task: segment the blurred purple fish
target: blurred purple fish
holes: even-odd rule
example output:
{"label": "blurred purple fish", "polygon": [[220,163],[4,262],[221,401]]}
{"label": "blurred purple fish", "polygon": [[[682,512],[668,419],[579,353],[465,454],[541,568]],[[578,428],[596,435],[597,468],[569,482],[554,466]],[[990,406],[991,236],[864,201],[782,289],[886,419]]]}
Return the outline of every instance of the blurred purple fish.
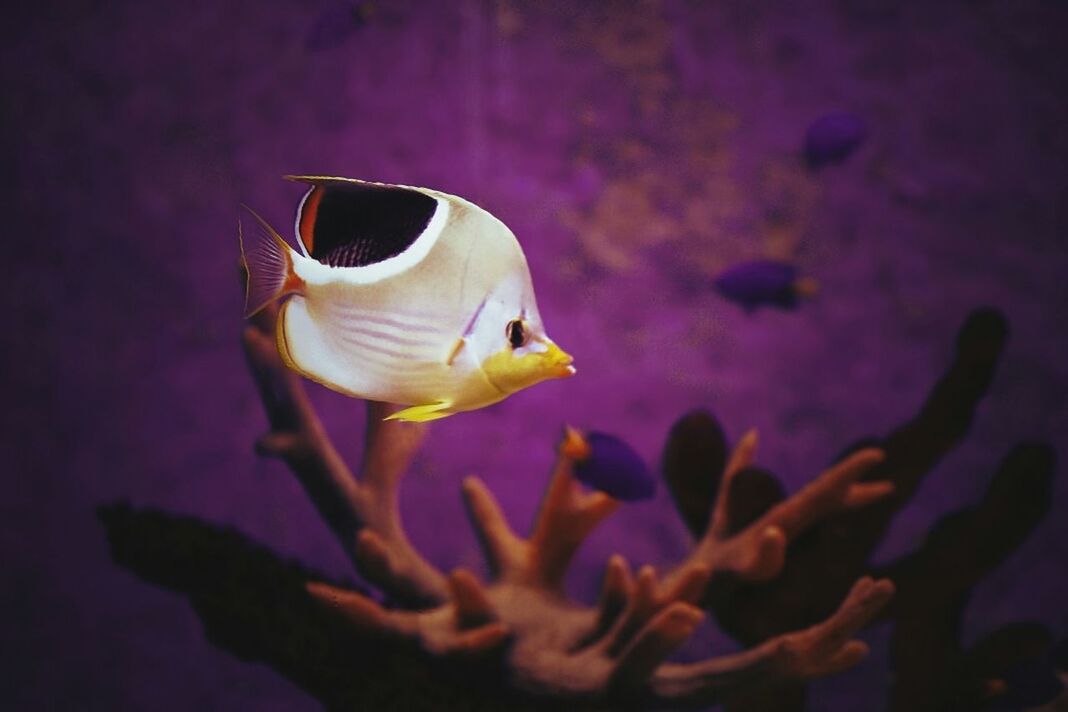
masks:
{"label": "blurred purple fish", "polygon": [[577,479],[590,487],[602,491],[619,500],[630,501],[649,499],[655,494],[656,482],[640,456],[622,440],[614,436],[598,432],[591,432],[580,436],[569,430],[569,438],[580,437],[587,447],[576,448],[583,453],[575,459],[574,471]]}
{"label": "blurred purple fish", "polygon": [[304,42],[305,49],[312,52],[326,50],[339,46],[345,42],[358,30],[365,25],[374,13],[374,6],[368,2],[355,3],[351,2],[334,2],[320,13],[305,35]]}
{"label": "blurred purple fish", "polygon": [[866,123],[860,116],[849,113],[831,113],[818,118],[807,129],[805,137],[805,157],[809,167],[815,169],[844,161],[865,139],[867,135]]}
{"label": "blurred purple fish", "polygon": [[797,268],[790,264],[771,260],[758,260],[738,264],[721,273],[714,281],[715,288],[725,297],[751,311],[760,306],[773,306],[783,309],[796,309],[800,297],[810,297],[818,290],[818,284],[814,279],[799,276]]}

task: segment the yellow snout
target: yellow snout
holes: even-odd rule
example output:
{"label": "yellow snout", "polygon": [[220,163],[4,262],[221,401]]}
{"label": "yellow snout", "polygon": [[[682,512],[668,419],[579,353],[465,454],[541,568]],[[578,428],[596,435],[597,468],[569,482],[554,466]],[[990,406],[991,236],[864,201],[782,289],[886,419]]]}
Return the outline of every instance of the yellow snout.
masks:
{"label": "yellow snout", "polygon": [[510,349],[504,349],[490,356],[483,362],[482,367],[487,377],[493,385],[503,392],[512,393],[545,380],[568,377],[574,374],[573,358],[546,337],[543,342],[546,346],[545,351],[534,351],[518,355]]}
{"label": "yellow snout", "polygon": [[536,355],[541,357],[543,364],[542,364],[547,373],[549,378],[565,378],[575,374],[576,370],[573,365],[573,357],[561,349],[553,342],[547,340],[548,350]]}

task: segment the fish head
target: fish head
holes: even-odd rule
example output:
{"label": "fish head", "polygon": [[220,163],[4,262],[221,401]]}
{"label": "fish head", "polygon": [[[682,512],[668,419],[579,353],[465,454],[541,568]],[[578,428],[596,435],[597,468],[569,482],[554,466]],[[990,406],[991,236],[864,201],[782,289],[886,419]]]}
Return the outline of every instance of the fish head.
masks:
{"label": "fish head", "polygon": [[486,301],[475,325],[472,336],[479,354],[486,354],[481,360],[481,368],[488,380],[501,392],[511,394],[545,380],[574,376],[573,358],[548,337],[541,319],[527,278],[511,289],[500,289]]}
{"label": "fish head", "polygon": [[[568,377],[575,374],[572,357],[546,336],[540,336],[519,347],[513,347],[511,343],[485,358],[482,363],[482,369],[488,379],[496,388],[505,393],[513,393],[545,380]],[[520,319],[509,323],[509,331],[513,333],[521,327],[516,325]]]}

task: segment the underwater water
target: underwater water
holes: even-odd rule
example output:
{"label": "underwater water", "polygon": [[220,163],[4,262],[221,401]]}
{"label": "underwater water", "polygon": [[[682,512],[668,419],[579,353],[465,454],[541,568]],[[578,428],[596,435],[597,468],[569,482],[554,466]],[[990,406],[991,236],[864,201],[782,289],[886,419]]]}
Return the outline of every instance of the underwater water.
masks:
{"label": "underwater water", "polygon": [[[479,473],[520,530],[538,506],[563,423],[618,435],[657,470],[666,434],[678,417],[695,407],[712,410],[733,442],[750,426],[761,431],[760,462],[794,492],[858,438],[889,433],[913,416],[952,360],[957,332],[973,308],[993,306],[1008,322],[1009,338],[966,437],[924,480],[875,550],[875,563],[889,562],[922,546],[936,521],[981,500],[1006,453],[1023,440],[1068,445],[1068,249],[1068,57],[1061,38],[1068,8],[1054,2],[773,2],[378,2],[357,17],[328,2],[106,3],[83,0],[4,10],[0,151],[8,209],[3,363],[5,494],[1,499],[5,627],[0,705],[6,709],[319,709],[317,700],[264,664],[251,664],[211,641],[187,597],[146,583],[113,560],[96,507],[122,500],[233,527],[273,550],[337,577],[351,576],[349,562],[285,466],[251,451],[267,425],[239,346],[241,315],[236,223],[243,201],[280,227],[289,225],[302,189],[279,178],[294,173],[341,175],[438,188],[468,198],[507,222],[526,250],[542,315],[553,339],[574,356],[578,376],[535,386],[489,408],[437,421],[403,485],[401,511],[414,546],[442,567],[483,565],[458,494],[462,476]],[[1010,623],[1035,620],[1059,640],[1067,634],[1068,484],[1059,465],[1038,524],[959,603],[963,647]],[[624,504],[580,550],[567,585],[576,598],[591,601],[611,553],[663,567],[684,555],[690,538],[664,486],[653,499]],[[888,709],[890,625],[864,632],[873,652],[861,665],[808,687],[809,710]],[[715,290],[714,278],[735,264],[779,260],[819,282],[818,293],[787,310],[773,304],[749,310]],[[863,118],[864,136],[849,153],[817,166],[805,160],[805,133],[819,117],[845,112]],[[312,397],[344,455],[356,461],[364,422],[361,404],[315,387]],[[709,622],[684,652],[692,658],[737,648],[739,644]]]}

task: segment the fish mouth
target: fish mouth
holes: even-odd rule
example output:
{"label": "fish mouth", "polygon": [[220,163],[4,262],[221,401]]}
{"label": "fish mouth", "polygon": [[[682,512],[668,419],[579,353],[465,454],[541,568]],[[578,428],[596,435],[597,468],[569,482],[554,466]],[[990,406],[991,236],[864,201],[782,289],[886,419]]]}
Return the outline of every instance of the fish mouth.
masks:
{"label": "fish mouth", "polygon": [[576,374],[576,368],[572,365],[574,360],[572,356],[563,351],[553,343],[549,350],[552,351],[552,365],[550,371],[550,377],[555,378],[568,378]]}

